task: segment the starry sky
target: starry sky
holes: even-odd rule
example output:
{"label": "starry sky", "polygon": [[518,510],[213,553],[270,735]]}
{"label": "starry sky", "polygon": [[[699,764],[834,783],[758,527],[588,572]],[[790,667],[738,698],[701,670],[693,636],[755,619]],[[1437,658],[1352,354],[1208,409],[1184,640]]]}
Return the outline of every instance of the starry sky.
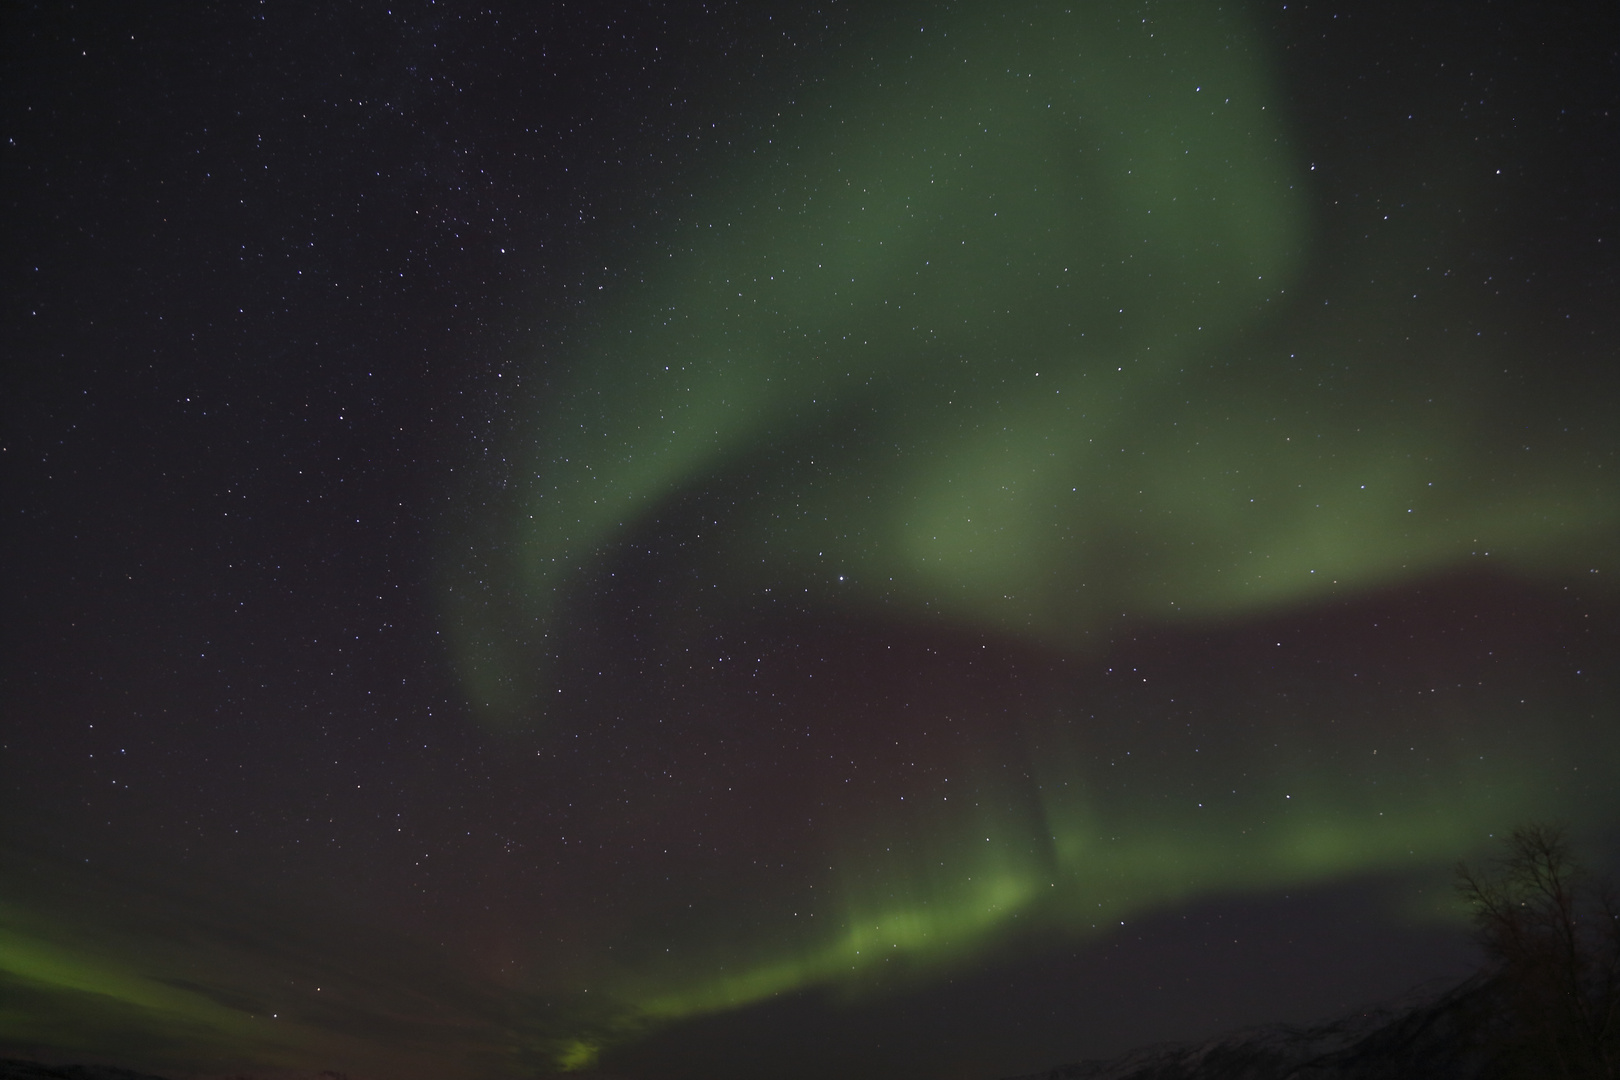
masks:
{"label": "starry sky", "polygon": [[628,3],[481,5],[418,1],[135,9],[17,3],[3,15],[3,618],[0,658],[0,1052],[194,1075],[506,1078],[515,1076],[991,1078],[1271,1020],[1312,1020],[1475,964],[1449,872],[1523,820],[1561,821],[1598,866],[1620,849],[1620,422],[1620,18],[1612,4]]}

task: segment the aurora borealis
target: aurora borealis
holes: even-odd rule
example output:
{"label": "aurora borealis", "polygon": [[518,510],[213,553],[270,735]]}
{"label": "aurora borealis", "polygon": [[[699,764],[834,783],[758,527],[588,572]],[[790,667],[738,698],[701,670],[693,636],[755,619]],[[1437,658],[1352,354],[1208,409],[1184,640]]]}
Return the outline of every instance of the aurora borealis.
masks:
{"label": "aurora borealis", "polygon": [[1603,8],[1383,9],[1105,3],[783,8],[347,9],[98,24],[71,13],[10,14],[11,200],[31,221],[5,264],[18,369],[5,418],[12,528],[0,776],[0,1055],[111,1062],[179,1075],[524,1076],[1002,1076],[1241,1024],[1312,1017],[1465,969],[1470,957],[1446,873],[1524,819],[1566,820],[1597,863],[1613,860],[1620,771],[1614,667],[1619,578],[1616,14]]}

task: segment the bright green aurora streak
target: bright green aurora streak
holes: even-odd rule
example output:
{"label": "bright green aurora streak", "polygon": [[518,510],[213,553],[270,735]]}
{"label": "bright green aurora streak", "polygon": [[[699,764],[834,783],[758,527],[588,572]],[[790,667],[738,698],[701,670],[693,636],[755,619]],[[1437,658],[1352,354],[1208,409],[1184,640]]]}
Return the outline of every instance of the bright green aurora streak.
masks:
{"label": "bright green aurora streak", "polygon": [[[498,727],[569,721],[557,698],[573,638],[623,552],[693,495],[720,485],[748,491],[724,525],[694,522],[671,560],[686,571],[663,630],[678,639],[684,611],[739,612],[770,591],[858,618],[923,619],[1087,656],[1117,620],[1192,626],[1303,607],[1490,560],[1498,569],[1531,577],[1614,570],[1616,494],[1594,446],[1557,437],[1494,373],[1534,359],[1490,329],[1494,313],[1427,269],[1457,243],[1455,220],[1430,209],[1358,247],[1332,270],[1312,270],[1324,227],[1256,36],[1214,5],[1175,5],[1152,19],[1119,3],[972,10],[894,38],[866,65],[803,93],[748,157],[647,248],[636,285],[597,303],[536,410],[501,514],[474,543],[492,553],[449,585],[467,692]],[[744,1005],[785,991],[958,961],[1014,928],[1082,933],[1195,894],[1279,886],[1457,855],[1491,825],[1562,805],[1528,762],[1558,759],[1563,742],[1484,715],[1463,739],[1411,733],[1434,757],[1369,787],[1328,754],[1289,750],[1284,726],[1246,735],[1202,767],[1247,776],[1241,799],[1184,810],[1114,787],[1056,722],[1062,702],[1018,719],[1033,765],[1017,783],[984,775],[976,804],[868,814],[861,839],[833,837],[821,917],[701,942],[676,965],[619,964],[599,981],[624,1007],[594,1029],[556,1042],[557,1061],[574,1068],[644,1023]],[[1464,202],[1482,197],[1475,150],[1444,146],[1414,164]],[[1345,718],[1335,749],[1362,754],[1355,716]]]}

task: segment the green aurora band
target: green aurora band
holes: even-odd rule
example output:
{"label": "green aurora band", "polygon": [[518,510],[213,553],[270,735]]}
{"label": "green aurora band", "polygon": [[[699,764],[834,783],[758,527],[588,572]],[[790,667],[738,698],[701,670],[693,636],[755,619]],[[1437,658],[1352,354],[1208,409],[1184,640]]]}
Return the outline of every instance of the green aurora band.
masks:
{"label": "green aurora band", "polygon": [[[676,517],[686,522],[662,632],[679,646],[691,612],[744,612],[763,595],[791,593],[808,609],[879,621],[913,619],[1088,657],[1118,620],[1180,628],[1262,617],[1480,565],[1533,579],[1615,572],[1616,503],[1606,422],[1538,409],[1503,371],[1535,360],[1474,294],[1432,268],[1461,245],[1459,220],[1432,199],[1325,271],[1311,261],[1326,239],[1259,40],[1228,10],[1179,4],[1148,20],[1134,4],[968,10],[873,48],[880,60],[807,89],[754,150],[646,248],[636,283],[591,304],[523,432],[516,473],[446,590],[466,691],[497,729],[565,728],[569,648],[624,553]],[[688,942],[679,961],[605,962],[592,983],[619,1005],[548,1044],[558,1064],[577,1068],[649,1024],[741,1006],[812,985],[859,987],[956,963],[1019,933],[1086,935],[1178,900],[1430,864],[1473,848],[1488,827],[1570,808],[1550,779],[1582,738],[1592,761],[1614,761],[1612,733],[1577,729],[1590,703],[1567,700],[1547,731],[1528,733],[1505,702],[1400,731],[1413,763],[1382,761],[1376,787],[1346,761],[1370,761],[1390,729],[1232,717],[1243,730],[1179,775],[1167,752],[1155,759],[1152,792],[1115,783],[1096,744],[1071,733],[1075,705],[1054,699],[1015,718],[1025,766],[1016,782],[964,758],[958,783],[978,798],[860,812],[826,844],[834,866],[772,899],[782,916]],[[1472,148],[1436,146],[1404,166],[1463,204],[1485,197],[1488,173]],[[713,489],[736,493],[724,524],[680,509]],[[1179,789],[1233,788],[1226,801],[1161,798]]]}
{"label": "green aurora band", "polygon": [[188,967],[173,956],[156,956],[150,946],[113,945],[108,934],[85,934],[45,920],[23,907],[0,903],[0,988],[13,1007],[0,1006],[0,1030],[13,1042],[68,1046],[114,1056],[139,1049],[177,1052],[198,1065],[254,1059],[265,1063],[292,1064],[304,1032],[292,1033],[267,1013],[260,1015],[224,1003],[182,977]]}

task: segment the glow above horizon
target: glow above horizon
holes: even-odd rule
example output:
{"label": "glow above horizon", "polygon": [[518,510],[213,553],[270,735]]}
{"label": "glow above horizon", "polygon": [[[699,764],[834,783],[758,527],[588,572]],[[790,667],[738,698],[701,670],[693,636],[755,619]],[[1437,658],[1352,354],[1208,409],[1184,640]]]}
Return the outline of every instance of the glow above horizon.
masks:
{"label": "glow above horizon", "polygon": [[[13,177],[52,190],[37,326],[56,319],[43,417],[63,429],[19,474],[16,648],[8,657],[0,854],[0,1040],[160,1072],[335,1071],[358,1077],[485,1080],[601,1065],[614,1075],[752,1077],[747,1039],[809,1076],[1002,1071],[1314,1009],[1408,978],[1455,942],[1444,869],[1524,819],[1565,817],[1589,844],[1617,817],[1617,386],[1612,138],[1607,56],[1553,19],[1537,55],[1496,20],[1444,26],[1448,13],[1245,9],[1103,5],[987,5],[904,26],[894,8],[706,10],[633,26],[574,12],[390,13],[414,38],[307,35],[296,16],[174,22],[225,63],[177,66],[142,33],[67,55],[119,76],[101,88],[60,67],[81,116],[122,115],[141,146],[104,163],[54,111],[34,110],[58,150]],[[358,101],[310,73],[362,70],[366,53],[411,95]],[[197,113],[144,107],[126,73]],[[197,132],[248,132],[255,138],[195,155]],[[446,427],[466,435],[465,457],[443,461]],[[1122,956],[1152,985],[1121,991]],[[419,348],[438,374],[398,361]]]}
{"label": "glow above horizon", "polygon": [[[1357,250],[1328,301],[1312,277],[1311,165],[1294,150],[1258,40],[1228,14],[1199,9],[1128,21],[1123,6],[993,8],[886,42],[867,69],[818,85],[648,248],[636,283],[589,307],[563,376],[550,378],[513,455],[522,464],[447,590],[465,687],[495,729],[563,732],[588,720],[563,690],[582,660],[577,642],[639,557],[658,567],[648,653],[701,647],[707,627],[782,609],[990,636],[1080,658],[1101,656],[1111,625],[1207,626],[1317,606],[1484,563],[1530,577],[1612,570],[1616,506],[1598,418],[1581,438],[1550,437],[1553,418],[1523,411],[1502,371],[1523,361],[1471,294],[1423,264],[1459,226],[1422,210]],[[1032,765],[1015,781],[986,763],[971,808],[940,794],[861,811],[817,836],[833,865],[798,882],[763,929],[683,937],[678,962],[604,960],[599,981],[623,1006],[593,1034],[563,1036],[556,1059],[575,1068],[645,1024],[735,1007],[816,984],[856,985],[895,964],[921,979],[1018,931],[1080,934],[1189,897],[1270,888],[1455,856],[1481,829],[1562,804],[1524,765],[1563,754],[1499,714],[1475,717],[1458,745],[1415,734],[1442,763],[1394,767],[1376,787],[1344,763],[1373,752],[1381,729],[1313,731],[1314,746],[1249,772],[1250,735],[1213,735],[1199,765],[1165,765],[1140,799],[1114,790],[1069,702],[1024,703],[1012,720]],[[1482,197],[1481,169],[1460,151],[1446,175],[1462,199]],[[1172,776],[1233,799],[1160,806]]]}

